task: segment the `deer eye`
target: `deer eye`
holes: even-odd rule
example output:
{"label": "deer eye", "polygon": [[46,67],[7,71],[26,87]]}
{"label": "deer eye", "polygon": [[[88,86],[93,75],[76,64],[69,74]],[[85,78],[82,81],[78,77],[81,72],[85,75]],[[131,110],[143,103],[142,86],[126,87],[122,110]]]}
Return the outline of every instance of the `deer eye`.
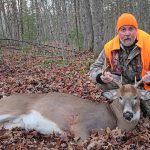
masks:
{"label": "deer eye", "polygon": [[135,95],[134,100],[137,100],[138,97],[136,96]]}
{"label": "deer eye", "polygon": [[119,97],[119,100],[122,100],[122,97]]}

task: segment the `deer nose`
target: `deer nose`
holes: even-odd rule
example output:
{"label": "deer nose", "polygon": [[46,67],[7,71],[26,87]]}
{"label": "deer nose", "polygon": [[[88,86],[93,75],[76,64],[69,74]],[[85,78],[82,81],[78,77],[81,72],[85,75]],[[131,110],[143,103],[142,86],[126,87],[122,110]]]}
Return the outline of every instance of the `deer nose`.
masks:
{"label": "deer nose", "polygon": [[126,112],[124,112],[123,115],[124,118],[129,121],[133,118],[133,113],[128,111]]}

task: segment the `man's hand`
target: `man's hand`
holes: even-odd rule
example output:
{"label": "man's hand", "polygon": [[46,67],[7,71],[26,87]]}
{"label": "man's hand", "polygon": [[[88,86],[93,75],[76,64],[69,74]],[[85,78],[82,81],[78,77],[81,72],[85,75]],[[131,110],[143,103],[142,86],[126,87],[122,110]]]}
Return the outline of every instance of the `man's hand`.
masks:
{"label": "man's hand", "polygon": [[146,84],[150,83],[150,71],[148,71],[143,77],[142,79],[144,83],[148,83]]}
{"label": "man's hand", "polygon": [[109,72],[104,72],[103,76],[102,74],[101,76],[101,80],[105,83],[110,83],[113,79],[112,74]]}

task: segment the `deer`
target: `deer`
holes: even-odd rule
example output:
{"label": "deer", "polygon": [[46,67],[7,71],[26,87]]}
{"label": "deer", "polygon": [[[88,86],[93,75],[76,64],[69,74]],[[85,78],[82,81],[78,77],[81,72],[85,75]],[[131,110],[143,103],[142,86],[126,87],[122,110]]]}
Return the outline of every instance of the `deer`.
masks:
{"label": "deer", "polygon": [[111,129],[118,127],[122,130],[127,131],[132,130],[137,124],[140,118],[140,100],[146,100],[150,99],[150,94],[144,90],[136,88],[141,81],[135,85],[128,84],[120,86],[118,83],[119,88],[103,92],[102,95],[107,98],[113,101],[110,103],[100,103],[81,98],[70,94],[52,92],[44,94],[19,94],[15,94],[5,97],[0,100],[0,128],[11,129],[18,127],[24,129],[28,131],[33,129],[40,133],[45,134],[57,133],[62,134],[68,131],[76,137],[80,137],[83,141],[90,136],[90,132],[92,129],[97,130],[104,129],[108,127]]}

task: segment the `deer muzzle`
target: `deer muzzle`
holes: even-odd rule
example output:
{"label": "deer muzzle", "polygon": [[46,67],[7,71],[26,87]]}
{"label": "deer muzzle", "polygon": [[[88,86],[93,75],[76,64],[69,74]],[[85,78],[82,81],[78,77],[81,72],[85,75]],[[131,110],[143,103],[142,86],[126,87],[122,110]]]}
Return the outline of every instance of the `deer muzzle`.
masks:
{"label": "deer muzzle", "polygon": [[133,113],[128,111],[126,112],[125,113],[124,111],[123,116],[126,120],[131,121],[131,120],[133,117]]}

